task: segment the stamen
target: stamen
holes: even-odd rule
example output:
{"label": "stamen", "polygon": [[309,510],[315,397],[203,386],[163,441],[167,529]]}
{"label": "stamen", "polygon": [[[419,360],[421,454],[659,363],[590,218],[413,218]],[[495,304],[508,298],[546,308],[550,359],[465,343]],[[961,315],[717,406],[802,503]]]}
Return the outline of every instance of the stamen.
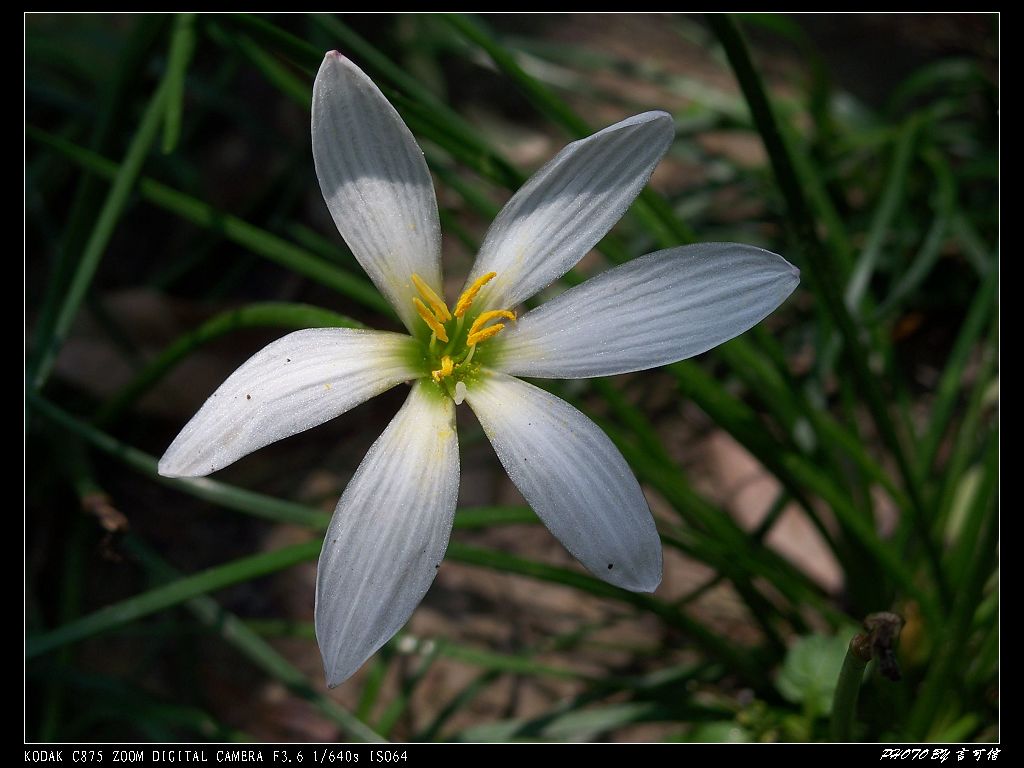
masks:
{"label": "stamen", "polygon": [[445,303],[417,274],[413,273],[411,276],[413,282],[417,290],[432,310],[434,314],[440,322],[444,323],[451,319],[451,315]]}
{"label": "stamen", "polygon": [[500,317],[508,319],[512,321],[516,321],[516,316],[514,312],[507,310],[493,310],[482,313],[476,319],[471,326],[468,334],[471,336],[477,333],[490,321]]}
{"label": "stamen", "polygon": [[454,317],[462,317],[465,312],[469,309],[482,287],[496,276],[496,272],[489,272],[479,278],[468,288],[464,291],[458,300],[454,312]]}
{"label": "stamen", "polygon": [[458,381],[455,386],[454,394],[453,398],[455,405],[460,405],[465,401],[467,387],[464,381]]}
{"label": "stamen", "polygon": [[416,309],[419,314],[424,321],[431,329],[439,340],[443,342],[448,342],[448,337],[443,325],[430,311],[427,307],[419,298],[413,297],[413,302]]}
{"label": "stamen", "polygon": [[491,338],[501,331],[506,326],[502,323],[498,323],[494,325],[483,329],[475,333],[471,333],[467,339],[467,344],[471,346],[478,344]]}
{"label": "stamen", "polygon": [[432,371],[432,377],[435,382],[438,383],[444,378],[449,376],[453,373],[454,365],[452,359],[446,355],[441,359],[441,368],[438,370]]}

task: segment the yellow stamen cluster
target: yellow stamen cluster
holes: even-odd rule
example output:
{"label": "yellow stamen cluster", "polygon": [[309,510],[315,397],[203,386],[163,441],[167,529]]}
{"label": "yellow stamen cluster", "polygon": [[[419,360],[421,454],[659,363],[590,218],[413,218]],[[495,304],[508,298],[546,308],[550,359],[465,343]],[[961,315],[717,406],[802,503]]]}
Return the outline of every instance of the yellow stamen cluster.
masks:
{"label": "yellow stamen cluster", "polygon": [[442,323],[448,322],[452,317],[445,303],[417,274],[412,274],[412,280],[417,290],[429,306],[436,318]]}
{"label": "yellow stamen cluster", "polygon": [[[430,372],[433,381],[438,384],[450,377],[457,378],[455,389],[451,389],[452,380],[445,382],[444,387],[457,403],[462,402],[465,392],[464,372],[469,370],[478,344],[491,338],[504,329],[506,323],[493,321],[501,320],[516,321],[515,313],[506,309],[485,311],[475,318],[468,330],[463,347],[455,344],[460,340],[464,325],[464,316],[482,288],[496,276],[496,272],[490,272],[475,280],[461,295],[452,313],[442,299],[419,275],[412,274],[412,281],[419,295],[412,298],[416,311],[431,330],[430,355],[436,362],[435,354],[440,354],[440,367]],[[442,349],[435,351],[437,341],[448,345]],[[444,327],[454,318],[458,318],[454,326]],[[449,332],[454,334],[450,341]]]}
{"label": "yellow stamen cluster", "polygon": [[426,324],[430,327],[437,339],[443,342],[447,342],[449,340],[445,329],[443,325],[419,298],[413,296],[413,302],[417,311]]}
{"label": "yellow stamen cluster", "polygon": [[454,369],[453,359],[446,355],[442,357],[441,364],[441,368],[432,372],[432,377],[435,382],[439,383],[444,378],[451,375]]}
{"label": "yellow stamen cluster", "polygon": [[471,327],[467,339],[467,345],[473,346],[494,336],[505,327],[505,323],[497,323],[489,327],[485,327],[488,322],[497,318],[505,318],[512,321],[516,320],[515,314],[508,310],[494,310],[482,313],[476,318]]}
{"label": "yellow stamen cluster", "polygon": [[460,297],[456,305],[454,312],[455,317],[461,318],[470,307],[481,288],[496,276],[496,272],[489,272],[479,278],[470,285],[463,293]]}

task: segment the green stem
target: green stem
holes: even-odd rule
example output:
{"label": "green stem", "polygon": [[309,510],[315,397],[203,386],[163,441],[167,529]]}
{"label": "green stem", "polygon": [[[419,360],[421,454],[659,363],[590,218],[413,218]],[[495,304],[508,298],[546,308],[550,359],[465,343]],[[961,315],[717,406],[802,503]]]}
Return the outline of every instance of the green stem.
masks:
{"label": "green stem", "polygon": [[857,634],[851,640],[839,676],[833,699],[830,729],[830,737],[833,742],[851,742],[852,738],[858,696],[865,668],[870,658],[870,649],[868,648],[865,658],[865,635]]}

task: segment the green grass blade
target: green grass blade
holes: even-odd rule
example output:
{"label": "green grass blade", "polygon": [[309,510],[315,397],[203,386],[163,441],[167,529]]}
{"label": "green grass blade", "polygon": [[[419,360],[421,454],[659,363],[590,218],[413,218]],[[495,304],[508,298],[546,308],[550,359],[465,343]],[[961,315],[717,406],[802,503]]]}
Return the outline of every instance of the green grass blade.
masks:
{"label": "green grass blade", "polygon": [[487,671],[477,676],[453,695],[434,717],[428,725],[412,737],[411,741],[422,742],[435,741],[439,740],[442,729],[451,718],[470,703],[499,677],[499,673],[495,671]]}
{"label": "green grass blade", "polygon": [[957,501],[957,495],[971,464],[975,461],[980,445],[994,422],[992,416],[997,395],[998,379],[997,367],[998,361],[997,330],[993,321],[989,341],[982,347],[975,381],[967,394],[963,417],[954,427],[950,441],[952,448],[949,458],[941,468],[941,483],[938,492],[936,530],[947,536],[956,526],[956,521],[950,519],[953,508]]}
{"label": "green grass blade", "polygon": [[[60,596],[58,606],[58,620],[63,624],[71,621],[79,615],[84,572],[84,536],[86,525],[85,517],[79,514],[70,526],[70,534],[66,538],[64,556],[62,562],[63,570]],[[66,683],[60,679],[54,679],[48,683],[45,691],[42,721],[39,726],[38,739],[42,742],[57,741],[61,733],[61,725],[67,691]],[[59,650],[58,665],[72,665],[72,649],[66,647]]]}
{"label": "green grass blade", "polygon": [[873,217],[865,244],[855,264],[853,272],[847,284],[844,299],[850,312],[856,315],[867,293],[869,284],[892,226],[905,197],[909,172],[919,128],[919,123],[915,118],[906,123],[900,132],[881,199]]}
{"label": "green grass blade", "polygon": [[[156,458],[113,437],[92,425],[78,419],[41,397],[29,395],[29,404],[43,416],[133,469],[162,483],[200,499],[237,511],[275,522],[299,525],[319,531],[326,529],[331,515],[316,508],[246,490],[208,478],[166,478],[158,475]],[[454,525],[456,529],[474,530],[499,525],[534,524],[539,521],[531,509],[521,506],[463,507],[457,511]]]}
{"label": "green grass blade", "polygon": [[[194,224],[209,229],[267,259],[335,290],[367,307],[390,317],[395,315],[393,309],[369,281],[353,275],[281,238],[199,200],[149,178],[142,178],[138,185],[139,192],[144,199]],[[107,179],[115,178],[116,167],[111,161],[64,140],[27,125],[26,130],[29,138],[51,147],[89,171]]]}
{"label": "green grass blade", "polygon": [[442,18],[461,35],[484,50],[500,70],[509,76],[541,113],[564,128],[575,138],[582,138],[592,133],[592,127],[556,96],[544,85],[524,71],[517,62],[515,56],[493,38],[478,21],[462,14],[445,14]]}
{"label": "green grass blade", "polygon": [[124,680],[85,673],[72,666],[54,665],[30,671],[31,678],[60,683],[76,700],[86,703],[87,711],[60,723],[62,729],[55,738],[35,741],[60,742],[88,741],[96,737],[95,724],[108,724],[110,720],[120,721],[133,729],[144,729],[159,736],[163,740],[182,740],[179,729],[184,728],[191,737],[197,740],[242,743],[253,741],[251,735],[228,727],[199,707],[172,704]]}
{"label": "green grass blade", "polygon": [[[693,555],[726,574],[735,573],[737,568],[748,569],[750,578],[765,578],[796,606],[812,605],[825,618],[834,623],[843,621],[843,615],[832,606],[819,587],[813,584],[805,574],[779,555],[762,545],[759,540],[742,530],[729,515],[693,491],[678,470],[663,466],[652,460],[604,421],[597,420],[604,431],[608,433],[642,482],[650,483],[701,536],[690,545]],[[663,533],[666,544],[671,540]],[[674,537],[680,532],[673,530]]]}
{"label": "green grass blade", "polygon": [[168,62],[167,77],[168,90],[165,115],[162,148],[163,154],[170,154],[176,147],[180,136],[185,93],[185,78],[196,44],[195,22],[196,18],[195,13],[181,13],[176,16]]}
{"label": "green grass blade", "polygon": [[36,412],[80,437],[98,449],[124,463],[133,469],[165,485],[218,505],[275,522],[296,524],[318,529],[326,528],[330,515],[310,507],[241,489],[209,478],[166,478],[159,475],[155,457],[119,441],[89,424],[79,420],[43,398],[29,394],[29,404]]}
{"label": "green grass blade", "polygon": [[706,18],[723,47],[743,92],[769,156],[774,173],[787,205],[789,221],[802,247],[806,272],[842,337],[842,349],[851,373],[881,435],[896,461],[910,502],[909,510],[916,532],[924,547],[929,567],[943,607],[950,604],[950,591],[942,569],[937,546],[933,539],[928,513],[914,472],[888,410],[886,401],[868,364],[866,353],[861,343],[858,329],[844,303],[832,263],[819,240],[805,194],[782,136],[770,101],[738,27],[729,15],[712,14]]}
{"label": "green grass blade", "polygon": [[[446,105],[438,101],[412,78],[406,75],[383,54],[331,16],[316,15],[312,18],[331,35],[344,41],[361,62],[367,62],[380,78],[377,83],[416,135],[428,138],[486,178],[507,188],[516,189],[524,178],[505,158],[483,141],[477,131]],[[262,18],[247,14],[235,14],[229,19],[257,41],[280,51],[297,62],[312,75],[320,65],[324,52],[278,28]],[[400,90],[394,91],[388,87],[388,82]]]}
{"label": "green grass blade", "polygon": [[[828,412],[812,402],[804,390],[787,374],[783,354],[770,334],[755,329],[751,334],[769,353],[769,358],[775,358],[775,365],[771,365],[757,347],[741,336],[717,347],[716,353],[747,385],[769,412],[782,422],[794,450],[798,447],[805,453],[810,453],[819,444],[823,444],[854,461],[858,468],[883,487],[898,505],[904,506],[910,502],[893,481],[889,473],[869,454],[859,437],[843,426]],[[742,433],[733,435],[749,449],[758,438],[758,432],[749,435]],[[828,482],[829,473],[822,468],[814,475],[825,481],[834,493],[840,489],[837,481]],[[807,425],[813,433],[813,443],[807,446],[796,432]],[[805,462],[810,466],[818,467],[812,456]]]}
{"label": "green grass blade", "polygon": [[[797,583],[807,586],[807,577],[762,547],[740,528],[725,511],[710,503],[690,487],[677,467],[672,462],[666,463],[629,439],[625,433],[599,416],[590,414],[615,443],[641,481],[649,483],[661,493],[687,523],[706,536],[699,555],[695,547],[682,548],[690,554],[703,559],[715,568],[729,570],[732,564],[742,564],[753,569],[757,563],[758,573],[765,574],[787,597],[800,592],[803,596],[795,602],[813,599]],[[572,402],[578,400],[564,392],[564,388],[549,381],[534,382]],[[723,391],[716,390],[724,403],[734,408],[746,408]],[[714,543],[719,543],[728,548],[715,557]],[[828,613],[819,594],[816,601]],[[634,413],[632,418],[642,419],[642,414]],[[736,556],[742,551],[743,557]]]}
{"label": "green grass blade", "polygon": [[418,655],[416,667],[410,675],[403,675],[398,692],[391,698],[376,725],[379,731],[389,736],[403,715],[412,703],[412,698],[418,685],[422,682],[439,656],[439,646],[435,644],[428,644]]}
{"label": "green grass blade", "polygon": [[[390,649],[405,654],[415,654],[436,653],[443,657],[487,670],[513,674],[534,674],[544,677],[584,681],[596,685],[607,684],[627,687],[633,685],[635,681],[604,677],[598,677],[566,667],[541,664],[532,659],[529,652],[514,654],[497,652],[466,645],[441,637],[418,637],[402,631],[387,643]],[[315,639],[314,625],[310,622],[254,621],[246,622],[255,631],[262,635],[272,636],[277,635]]]}
{"label": "green grass blade", "polygon": [[926,431],[920,439],[915,470],[922,479],[932,468],[943,437],[946,433],[962,389],[963,376],[978,339],[989,325],[998,297],[999,275],[997,270],[991,270],[985,277],[970,305],[963,323],[948,358],[937,388]]}
{"label": "green grass blade", "polygon": [[935,640],[936,658],[931,662],[908,719],[906,738],[921,740],[930,740],[938,712],[951,694],[957,672],[965,663],[963,653],[969,638],[973,618],[980,602],[983,587],[996,561],[998,530],[998,434],[993,431],[989,436],[984,463],[985,477],[979,495],[979,505],[984,511],[984,523],[967,573],[958,583],[957,596],[949,620]]}
{"label": "green grass blade", "polygon": [[[561,103],[547,91],[543,85],[535,81],[519,68],[513,57],[490,38],[473,22],[458,15],[445,18],[474,42],[480,44],[492,56],[502,69],[512,76],[542,107],[546,115],[559,122],[571,131],[582,133],[589,130],[584,123],[570,116],[572,113],[562,108]],[[866,456],[863,451],[858,451],[856,457],[876,471],[876,476],[886,477]],[[745,444],[749,444],[748,436],[753,432],[745,429],[738,437]],[[774,449],[759,452],[766,456],[773,455]],[[856,440],[847,440],[843,443],[849,448]],[[829,536],[824,527],[819,525],[828,540]],[[796,494],[800,494],[799,488],[790,486]],[[832,429],[830,434],[835,435],[837,430]],[[778,467],[772,467],[778,471],[783,471]],[[776,399],[775,404],[784,402]],[[896,498],[902,498],[897,492]]]}
{"label": "green grass blade", "polygon": [[952,222],[953,231],[963,247],[964,256],[979,275],[983,277],[997,267],[995,244],[987,244],[964,212],[957,211],[954,216]]}
{"label": "green grass blade", "polygon": [[628,401],[622,391],[621,392],[609,378],[595,378],[590,381],[591,386],[610,406],[614,414],[634,435],[642,448],[653,458],[668,466],[674,466],[674,462],[666,450],[653,426],[640,409]]}
{"label": "green grass blade", "polygon": [[238,559],[177,580],[108,606],[43,634],[29,635],[26,639],[26,659],[33,659],[68,644],[80,641],[181,603],[191,598],[285,569],[296,564],[313,560],[319,555],[321,543],[318,539],[304,543]]}
{"label": "green grass blade", "polygon": [[[103,193],[102,182],[91,175],[83,175],[78,180],[69,214],[63,224],[57,258],[47,282],[47,287],[38,316],[34,339],[33,366],[40,350],[44,348],[53,331],[55,321],[74,269],[76,257],[80,256],[90,232],[95,224],[98,209]],[[114,76],[110,79],[99,100],[99,114],[89,140],[90,147],[96,151],[109,151],[121,117],[127,110],[127,101],[138,80],[138,74],[164,29],[165,18],[155,15],[142,15],[134,26],[118,62]]]}
{"label": "green grass blade", "polygon": [[753,654],[737,649],[734,645],[663,601],[648,595],[625,591],[585,574],[529,560],[504,552],[476,547],[452,540],[449,545],[447,558],[460,562],[511,573],[516,573],[544,581],[565,585],[596,596],[614,599],[655,614],[667,624],[686,632],[703,650],[727,664],[750,681],[763,681],[764,669],[759,666]]}
{"label": "green grass blade", "polygon": [[308,108],[310,104],[312,93],[310,80],[303,81],[287,66],[245,34],[232,34],[225,32],[217,23],[211,23],[208,27],[209,35],[218,43],[237,53],[254,64],[268,81],[284,94],[297,103]]}
{"label": "green grass blade", "polygon": [[968,59],[952,58],[944,58],[930,63],[918,69],[898,85],[893,91],[889,99],[886,111],[892,114],[897,114],[909,108],[913,101],[929,91],[936,90],[948,92],[955,87],[960,87],[965,84],[987,84],[987,78],[977,62]]}
{"label": "green grass blade", "polygon": [[591,741],[604,732],[645,722],[660,721],[675,721],[680,714],[654,702],[629,702],[557,714],[547,714],[534,719],[519,718],[482,724],[468,728],[457,735],[456,741],[481,742],[499,742],[569,740],[574,742]]}
{"label": "green grass blade", "polygon": [[882,303],[875,311],[875,318],[879,319],[896,309],[902,300],[923,282],[937,262],[941,254],[941,250],[951,229],[956,206],[956,185],[952,170],[949,164],[938,150],[931,146],[922,151],[922,157],[933,173],[935,180],[934,206],[936,213],[933,222],[912,263],[900,277]]}
{"label": "green grass blade", "polygon": [[[210,596],[197,596],[188,600],[185,605],[203,624],[214,628],[229,643],[256,665],[298,695],[307,700],[338,725],[355,740],[369,742],[382,742],[386,739],[322,692],[311,685],[305,676],[235,615],[225,610]],[[173,582],[181,576],[134,536],[126,540],[127,547],[144,566],[162,579]]]}
{"label": "green grass blade", "polygon": [[437,98],[426,88],[390,58],[371,45],[346,25],[333,16],[318,13],[312,17],[325,31],[342,42],[347,49],[407,96],[433,111],[439,126],[454,140],[485,156],[488,163],[496,163],[501,166],[500,176],[511,179],[518,177],[518,171],[502,156],[481,137],[479,132],[446,104]]}
{"label": "green grass blade", "polygon": [[[817,514],[805,493],[802,484],[794,477],[783,458],[789,455],[795,463],[806,464],[806,460],[791,451],[781,451],[777,442],[768,434],[752,409],[730,395],[694,361],[683,361],[669,366],[680,390],[689,397],[720,426],[732,435],[775,475],[806,511],[810,519],[833,551],[838,552],[834,538]],[[804,477],[817,479],[816,490],[829,489],[829,495],[836,499],[844,495],[841,490],[832,488],[834,481],[813,467],[808,467]]]}
{"label": "green grass blade", "polygon": [[488,528],[498,525],[534,524],[540,522],[533,510],[526,506],[491,506],[489,507],[471,507],[458,509],[455,520],[455,528],[463,530],[470,530]]}
{"label": "green grass blade", "polygon": [[121,164],[108,163],[109,177],[112,184],[56,315],[52,330],[44,337],[40,337],[29,368],[29,382],[34,389],[40,389],[48,379],[57,355],[72,325],[122,213],[127,205],[130,194],[137,181],[147,155],[154,141],[162,119],[167,90],[167,81],[163,79],[154,92]]}
{"label": "green grass blade", "polygon": [[[718,648],[724,659],[731,659],[738,669],[757,676],[755,667],[725,643],[700,625],[662,602],[650,597],[620,590],[592,577],[536,563],[502,553],[480,550],[454,542],[449,547],[448,556],[458,560],[529,575],[584,589],[600,596],[610,597],[653,611],[669,623],[687,631],[702,645]],[[275,510],[286,511],[292,523],[304,519],[306,524],[326,526],[327,516],[304,507],[246,492],[204,478],[197,480],[167,480],[196,495],[203,492],[206,498],[250,512],[255,508],[264,511],[268,501],[273,501]],[[142,471],[155,475],[155,459],[122,444],[95,429],[76,420],[39,397],[30,401],[42,414],[77,433],[98,447],[131,463]],[[315,547],[314,554],[319,551],[319,540],[302,546]]]}
{"label": "green grass blade", "polygon": [[[520,67],[513,53],[500,44],[478,21],[462,14],[445,14],[440,17],[461,35],[484,50],[502,72],[506,74],[524,93],[539,112],[562,127],[575,139],[582,138],[594,132],[591,126],[543,84]],[[634,204],[636,213],[664,247],[695,242],[697,238],[693,232],[675,216],[671,208],[662,197],[649,188],[644,188]]]}
{"label": "green grass blade", "polygon": [[811,154],[797,150],[800,141],[794,128],[788,122],[782,121],[779,126],[781,136],[801,185],[806,192],[809,207],[824,226],[827,245],[836,258],[844,276],[849,273],[852,263],[852,247],[846,226],[830,195],[830,190],[822,178]]}

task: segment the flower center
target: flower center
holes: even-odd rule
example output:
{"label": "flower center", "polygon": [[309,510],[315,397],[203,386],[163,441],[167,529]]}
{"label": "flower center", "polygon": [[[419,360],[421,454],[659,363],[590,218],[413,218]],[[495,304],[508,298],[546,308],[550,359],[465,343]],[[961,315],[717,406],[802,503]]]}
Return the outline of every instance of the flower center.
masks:
{"label": "flower center", "polygon": [[460,405],[465,395],[466,381],[475,375],[480,366],[474,360],[478,345],[492,338],[505,328],[503,320],[516,321],[515,313],[507,309],[484,311],[471,318],[470,311],[474,300],[482,288],[496,276],[496,272],[490,272],[477,279],[460,296],[452,312],[443,301],[416,273],[411,276],[419,296],[411,299],[418,313],[431,332],[426,357],[433,381]]}

